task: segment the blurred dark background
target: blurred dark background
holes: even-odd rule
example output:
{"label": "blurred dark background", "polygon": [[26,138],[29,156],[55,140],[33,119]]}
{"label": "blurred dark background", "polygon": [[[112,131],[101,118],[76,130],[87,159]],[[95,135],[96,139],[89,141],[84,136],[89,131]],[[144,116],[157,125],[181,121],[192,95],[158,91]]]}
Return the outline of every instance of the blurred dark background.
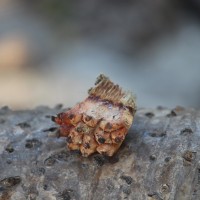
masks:
{"label": "blurred dark background", "polygon": [[115,82],[119,84],[125,89],[133,91],[137,97],[137,103],[139,107],[154,107],[161,105],[168,107],[173,107],[177,105],[200,108],[200,0],[157,0],[153,1],[145,0],[39,0],[0,0],[0,106],[7,105],[15,109],[26,108],[32,108],[38,105],[46,105],[53,106],[61,102],[66,106],[71,106],[87,96],[87,89],[93,85],[96,78],[100,73],[106,74]]}

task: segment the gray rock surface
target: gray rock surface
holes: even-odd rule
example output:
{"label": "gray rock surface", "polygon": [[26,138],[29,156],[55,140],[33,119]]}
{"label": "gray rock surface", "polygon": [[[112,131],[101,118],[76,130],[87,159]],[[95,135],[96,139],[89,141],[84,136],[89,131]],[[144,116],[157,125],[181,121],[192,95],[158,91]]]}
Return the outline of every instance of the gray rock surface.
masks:
{"label": "gray rock surface", "polygon": [[54,200],[58,199],[63,200],[77,199],[86,200],[108,200],[112,199],[149,200],[193,200],[200,199],[200,165],[199,161],[200,155],[200,112],[192,109],[186,109],[179,107],[173,110],[160,107],[156,109],[138,109],[133,125],[127,136],[126,140],[116,155],[111,158],[96,154],[86,158],[82,157],[78,152],[69,152],[66,148],[65,138],[56,138],[56,125],[50,120],[50,116],[62,111],[61,105],[55,108],[51,109],[47,107],[39,107],[33,110],[13,111],[6,107],[0,109],[0,200]]}

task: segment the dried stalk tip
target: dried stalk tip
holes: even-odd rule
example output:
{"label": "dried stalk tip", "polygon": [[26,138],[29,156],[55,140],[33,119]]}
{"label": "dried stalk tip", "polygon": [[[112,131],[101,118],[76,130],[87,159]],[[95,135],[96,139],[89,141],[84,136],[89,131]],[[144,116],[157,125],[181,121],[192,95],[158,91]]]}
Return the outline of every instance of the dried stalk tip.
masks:
{"label": "dried stalk tip", "polygon": [[136,109],[135,100],[134,96],[129,92],[124,92],[120,87],[109,80],[109,78],[101,74],[97,79],[95,84],[96,86],[88,91],[89,95],[83,102],[79,103],[72,108],[63,113],[58,114],[57,117],[52,117],[52,120],[56,123],[60,125],[60,136],[67,137],[68,147],[71,150],[81,150],[82,155],[86,157],[96,152],[110,156],[112,156],[118,150],[126,136],[127,132],[131,126]]}
{"label": "dried stalk tip", "polygon": [[102,74],[100,74],[95,83],[96,87],[92,88],[88,91],[89,95],[92,96],[98,97],[101,99],[110,101],[114,103],[115,104],[123,104],[123,105],[131,108],[134,110],[136,110],[135,98],[131,92],[124,92],[119,86],[119,85],[113,83],[109,78]]}

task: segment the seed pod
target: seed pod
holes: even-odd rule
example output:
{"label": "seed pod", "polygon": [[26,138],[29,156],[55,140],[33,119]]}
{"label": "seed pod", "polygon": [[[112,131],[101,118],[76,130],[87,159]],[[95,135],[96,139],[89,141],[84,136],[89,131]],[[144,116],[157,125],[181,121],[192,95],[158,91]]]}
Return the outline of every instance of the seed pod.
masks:
{"label": "seed pod", "polygon": [[132,123],[134,115],[136,111],[135,99],[133,95],[129,92],[123,92],[121,88],[117,85],[110,81],[109,78],[101,74],[97,79],[94,87],[89,90],[89,95],[83,102],[79,103],[72,108],[63,113],[59,113],[57,116],[52,118],[54,122],[60,125],[60,136],[67,137],[68,148],[71,150],[81,150],[82,155],[86,157],[96,152],[110,156],[112,156],[118,149],[122,143]]}

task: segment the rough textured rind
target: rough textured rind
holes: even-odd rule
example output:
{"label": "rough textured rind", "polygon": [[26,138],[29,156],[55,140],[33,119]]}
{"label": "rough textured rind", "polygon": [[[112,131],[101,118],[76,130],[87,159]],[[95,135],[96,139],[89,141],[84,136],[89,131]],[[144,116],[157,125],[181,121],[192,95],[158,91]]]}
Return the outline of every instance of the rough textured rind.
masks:
{"label": "rough textured rind", "polygon": [[57,108],[53,109],[46,107],[40,107],[34,110],[20,111],[12,111],[5,107],[0,112],[0,200],[25,200],[29,199],[44,200],[62,200],[66,199],[87,200],[106,200],[115,199],[120,200],[124,199],[133,200],[200,200],[200,111],[178,107],[172,110],[160,107],[157,109],[138,109],[135,117],[135,121],[119,151],[112,157],[108,157],[98,154],[94,154],[87,158],[82,157],[78,152],[70,152],[65,148],[66,143],[64,138],[55,138],[56,134],[56,128],[54,123],[49,120],[50,116],[63,111]]}
{"label": "rough textured rind", "polygon": [[89,96],[82,102],[76,105],[71,109],[59,114],[55,117],[53,117],[53,121],[60,125],[60,137],[67,137],[68,148],[71,150],[80,150],[83,156],[86,157],[96,152],[106,155],[111,156],[118,150],[122,143],[132,123],[134,115],[136,110],[135,99],[131,93],[122,91],[120,87],[109,80],[109,78],[101,74],[97,79],[94,88],[89,89]]}

